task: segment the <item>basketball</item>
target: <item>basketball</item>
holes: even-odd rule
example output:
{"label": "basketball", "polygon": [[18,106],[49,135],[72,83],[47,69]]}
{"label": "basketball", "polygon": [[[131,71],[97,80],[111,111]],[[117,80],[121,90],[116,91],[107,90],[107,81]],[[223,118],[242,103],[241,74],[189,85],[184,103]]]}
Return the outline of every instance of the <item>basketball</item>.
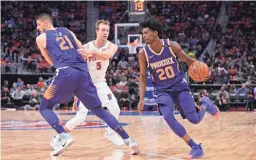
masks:
{"label": "basketball", "polygon": [[192,63],[189,68],[189,75],[192,79],[193,80],[196,82],[202,82],[206,80],[208,79],[206,78],[210,75],[210,71],[209,67],[203,62],[197,61],[193,63]]}

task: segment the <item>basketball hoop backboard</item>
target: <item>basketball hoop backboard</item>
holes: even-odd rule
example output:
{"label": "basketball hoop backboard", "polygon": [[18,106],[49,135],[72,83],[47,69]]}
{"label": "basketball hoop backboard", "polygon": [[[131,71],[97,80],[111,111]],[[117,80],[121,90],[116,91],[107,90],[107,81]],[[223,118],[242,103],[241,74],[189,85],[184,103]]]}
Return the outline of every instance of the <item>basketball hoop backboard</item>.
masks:
{"label": "basketball hoop backboard", "polygon": [[115,45],[116,43],[119,48],[128,48],[130,54],[136,54],[139,47],[143,47],[144,45],[142,37],[142,35],[138,33],[140,33],[139,27],[139,23],[118,23],[116,24],[115,25]]}

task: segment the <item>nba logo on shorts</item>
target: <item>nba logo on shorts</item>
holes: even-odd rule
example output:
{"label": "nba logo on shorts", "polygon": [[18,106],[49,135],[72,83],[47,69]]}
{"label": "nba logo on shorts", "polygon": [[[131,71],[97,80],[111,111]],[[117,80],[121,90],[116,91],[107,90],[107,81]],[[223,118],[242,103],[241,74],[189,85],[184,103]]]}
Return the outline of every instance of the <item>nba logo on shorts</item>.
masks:
{"label": "nba logo on shorts", "polygon": [[113,99],[112,98],[112,94],[109,94],[107,95],[109,100]]}

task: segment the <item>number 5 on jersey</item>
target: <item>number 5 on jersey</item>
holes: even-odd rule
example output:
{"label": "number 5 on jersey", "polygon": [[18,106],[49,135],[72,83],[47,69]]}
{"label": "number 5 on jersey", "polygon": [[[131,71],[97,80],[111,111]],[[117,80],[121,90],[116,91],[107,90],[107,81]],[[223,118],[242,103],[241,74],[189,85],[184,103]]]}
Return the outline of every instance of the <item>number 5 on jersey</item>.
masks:
{"label": "number 5 on jersey", "polygon": [[[56,37],[56,41],[59,42],[60,40],[60,44],[59,45],[62,50],[64,50],[73,49],[74,47],[72,43],[68,37],[69,36],[65,35],[62,37]],[[68,42],[68,46],[67,44]]]}
{"label": "number 5 on jersey", "polygon": [[96,62],[96,68],[97,70],[101,70],[102,67],[101,62]]}

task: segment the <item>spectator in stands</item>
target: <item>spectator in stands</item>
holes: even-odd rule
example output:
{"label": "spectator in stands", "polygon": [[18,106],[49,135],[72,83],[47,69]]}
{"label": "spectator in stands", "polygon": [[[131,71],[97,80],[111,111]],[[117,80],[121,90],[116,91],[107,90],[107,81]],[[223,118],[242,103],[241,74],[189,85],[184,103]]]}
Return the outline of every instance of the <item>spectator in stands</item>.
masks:
{"label": "spectator in stands", "polygon": [[43,96],[48,87],[47,85],[44,85],[44,87],[40,89],[39,90],[39,96]]}
{"label": "spectator in stands", "polygon": [[229,89],[229,93],[232,94],[236,94],[237,90],[236,92],[236,88],[235,84],[231,84],[230,88]]}
{"label": "spectator in stands", "polygon": [[40,104],[40,99],[39,95],[36,95],[38,94],[34,91],[31,96],[30,101],[29,99],[29,104],[33,109],[37,109],[38,107],[39,102]]}
{"label": "spectator in stands", "polygon": [[41,88],[40,90],[37,84],[32,85],[34,86],[34,90],[36,91],[37,95],[42,95],[41,92],[42,94],[41,90]]}
{"label": "spectator in stands", "polygon": [[129,91],[131,107],[132,109],[136,109],[138,102],[139,97],[138,92],[138,84],[135,82],[139,82],[135,79],[129,78],[127,86],[129,86]]}
{"label": "spectator in stands", "polygon": [[254,91],[252,87],[250,87],[248,92],[247,99],[247,103],[245,109],[247,111],[253,111],[254,107]]}
{"label": "spectator in stands", "polygon": [[14,103],[16,106],[20,106],[22,100],[24,95],[24,93],[21,88],[22,87],[17,87],[17,89],[12,93],[12,97],[14,101]]}
{"label": "spectator in stands", "polygon": [[139,76],[138,72],[133,69],[134,68],[128,67],[127,72],[128,70],[129,77],[131,77],[135,79],[137,79]]}
{"label": "spectator in stands", "polygon": [[242,84],[242,87],[237,90],[236,95],[242,95],[240,96],[248,95],[248,91],[250,91],[246,88],[246,84]]}
{"label": "spectator in stands", "polygon": [[3,87],[8,88],[9,88],[9,82],[6,80],[4,80],[4,82]]}
{"label": "spectator in stands", "polygon": [[19,78],[18,78],[16,83],[16,87],[22,87],[23,85],[23,81]]}
{"label": "spectator in stands", "polygon": [[128,107],[126,108],[130,109],[130,96],[128,92],[129,91],[122,91],[122,92],[119,98],[120,98],[119,101],[121,109],[123,107]]}
{"label": "spectator in stands", "polygon": [[223,86],[220,91],[217,95],[218,107],[219,105],[220,109],[226,111],[228,107],[229,101],[229,94],[224,88]]}
{"label": "spectator in stands", "polygon": [[122,87],[126,86],[128,82],[127,81],[126,77],[122,77],[121,79],[122,79],[119,83],[115,84],[118,86],[122,86]]}
{"label": "spectator in stands", "polygon": [[232,65],[228,71],[228,72],[230,75],[231,76],[235,76],[237,73],[238,72],[234,65]]}
{"label": "spectator in stands", "polygon": [[118,68],[113,74],[113,75],[112,79],[111,77],[113,85],[116,85],[119,81],[120,83],[121,78],[120,73],[121,75],[120,71],[121,72]]}
{"label": "spectator in stands", "polygon": [[11,97],[9,93],[8,88],[4,87],[1,94],[1,104],[3,105],[9,103],[10,103],[10,99]]}
{"label": "spectator in stands", "polygon": [[40,97],[37,95],[36,91],[33,91],[29,100],[29,104],[24,105],[26,106],[21,107],[21,109],[28,110],[37,110],[39,106],[40,101]]}
{"label": "spectator in stands", "polygon": [[124,56],[120,62],[119,62],[117,66],[121,68],[122,69],[126,69],[128,67],[128,63],[126,62]]}
{"label": "spectator in stands", "polygon": [[215,79],[214,83],[216,84],[220,84],[227,83],[227,74],[222,70],[217,70],[219,69],[215,70],[216,71],[214,75],[215,75]]}
{"label": "spectator in stands", "polygon": [[245,83],[246,86],[248,86],[252,84],[251,76],[248,76],[248,78],[246,82]]}
{"label": "spectator in stands", "polygon": [[39,77],[39,80],[37,84],[38,88],[40,89],[44,87],[44,82],[42,77]]}
{"label": "spectator in stands", "polygon": [[25,89],[24,90],[24,95],[23,99],[25,100],[29,100],[31,96],[33,91],[35,91],[31,86],[30,84],[27,84],[27,88]]}

